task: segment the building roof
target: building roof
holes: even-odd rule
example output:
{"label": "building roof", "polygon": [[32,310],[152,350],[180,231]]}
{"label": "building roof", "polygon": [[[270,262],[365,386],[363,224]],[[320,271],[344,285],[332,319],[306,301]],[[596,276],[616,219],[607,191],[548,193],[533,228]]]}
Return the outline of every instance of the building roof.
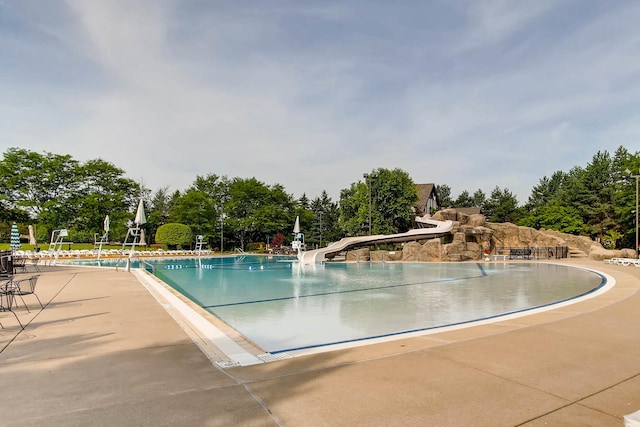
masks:
{"label": "building roof", "polygon": [[416,208],[417,206],[419,212],[423,212],[428,200],[431,198],[435,198],[437,204],[439,205],[439,199],[437,194],[436,187],[434,183],[429,183],[425,184],[416,184],[418,199],[416,203]]}

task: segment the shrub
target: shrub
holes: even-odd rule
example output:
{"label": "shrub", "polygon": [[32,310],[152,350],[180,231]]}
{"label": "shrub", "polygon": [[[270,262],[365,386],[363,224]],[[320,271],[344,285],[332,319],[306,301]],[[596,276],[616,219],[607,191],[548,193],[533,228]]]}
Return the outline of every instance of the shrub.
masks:
{"label": "shrub", "polygon": [[263,242],[252,242],[247,245],[248,250],[252,252],[264,252],[265,248],[265,246]]}
{"label": "shrub", "polygon": [[189,246],[193,240],[193,234],[191,228],[187,225],[176,223],[169,223],[161,226],[156,230],[155,241],[161,244],[165,244],[170,248],[175,249],[176,247]]}
{"label": "shrub", "polygon": [[275,234],[271,242],[270,246],[276,248],[280,247],[284,244],[285,238],[285,237],[282,233],[279,233]]}

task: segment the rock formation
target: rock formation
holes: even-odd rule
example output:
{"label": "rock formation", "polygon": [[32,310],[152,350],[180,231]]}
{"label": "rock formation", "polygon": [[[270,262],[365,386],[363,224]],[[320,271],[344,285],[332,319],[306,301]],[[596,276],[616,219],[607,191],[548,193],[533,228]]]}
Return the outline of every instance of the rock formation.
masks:
{"label": "rock formation", "polygon": [[527,248],[556,247],[570,247],[570,254],[586,256],[596,260],[615,257],[634,257],[633,249],[608,250],[587,237],[567,234],[551,230],[538,230],[509,223],[488,223],[483,214],[466,214],[449,208],[434,213],[433,219],[441,221],[451,220],[455,224],[450,236],[418,242],[409,242],[404,244],[401,251],[376,251],[370,252],[367,248],[350,251],[347,255],[348,261],[384,261],[400,260],[405,261],[461,261],[480,260],[486,256],[486,252],[492,252],[501,247]]}

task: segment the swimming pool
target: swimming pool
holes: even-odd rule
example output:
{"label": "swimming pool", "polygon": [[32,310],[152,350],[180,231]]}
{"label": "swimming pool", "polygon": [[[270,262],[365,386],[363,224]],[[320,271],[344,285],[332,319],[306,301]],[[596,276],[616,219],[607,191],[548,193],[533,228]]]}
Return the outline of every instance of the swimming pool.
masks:
{"label": "swimming pool", "polygon": [[339,263],[300,267],[296,260],[261,256],[238,256],[240,257],[164,260],[152,259],[145,262],[157,277],[220,319],[267,352],[274,354],[441,328],[539,308],[589,294],[604,286],[606,279],[598,273],[578,268],[546,263],[357,263]]}

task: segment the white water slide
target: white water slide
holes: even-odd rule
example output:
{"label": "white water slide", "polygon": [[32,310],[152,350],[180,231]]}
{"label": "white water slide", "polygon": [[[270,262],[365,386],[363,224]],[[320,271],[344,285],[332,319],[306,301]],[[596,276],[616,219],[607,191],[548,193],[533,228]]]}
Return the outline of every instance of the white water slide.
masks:
{"label": "white water slide", "polygon": [[452,221],[441,221],[433,220],[426,216],[424,217],[416,217],[416,222],[424,227],[411,230],[407,232],[389,235],[380,235],[349,237],[344,238],[336,242],[330,244],[326,247],[301,253],[300,260],[300,264],[315,264],[320,263],[326,260],[326,255],[339,253],[351,247],[358,246],[364,244],[387,243],[394,243],[419,240],[426,238],[433,238],[442,236],[451,232],[453,225]]}

